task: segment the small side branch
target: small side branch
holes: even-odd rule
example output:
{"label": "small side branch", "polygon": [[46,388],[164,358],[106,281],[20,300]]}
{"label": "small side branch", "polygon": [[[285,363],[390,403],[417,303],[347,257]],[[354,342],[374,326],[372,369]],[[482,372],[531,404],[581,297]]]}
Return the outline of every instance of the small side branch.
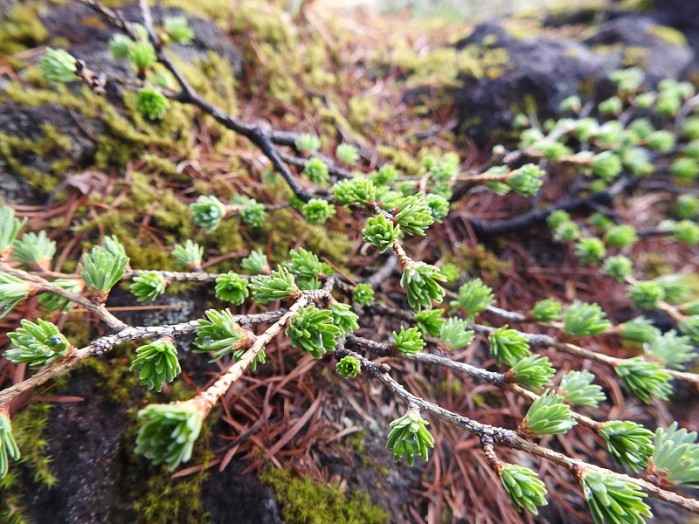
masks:
{"label": "small side branch", "polygon": [[38,292],[48,292],[65,298],[72,302],[82,306],[96,315],[108,325],[113,331],[117,332],[127,328],[126,324],[110,313],[105,307],[55,285],[41,277],[25,271],[14,268],[3,262],[0,262],[0,271],[19,278],[36,286]]}
{"label": "small side branch", "polygon": [[[198,320],[178,324],[153,327],[126,327],[115,334],[99,338],[88,345],[71,353],[64,359],[56,362],[42,369],[31,377],[10,387],[0,391],[0,410],[4,406],[8,406],[11,401],[20,395],[54,378],[75,367],[81,362],[89,357],[101,355],[110,351],[117,346],[128,342],[149,339],[156,339],[167,335],[173,338],[181,337],[194,332],[199,324]],[[287,313],[286,309],[273,312],[251,315],[238,315],[233,318],[241,324],[245,325],[274,322]]]}

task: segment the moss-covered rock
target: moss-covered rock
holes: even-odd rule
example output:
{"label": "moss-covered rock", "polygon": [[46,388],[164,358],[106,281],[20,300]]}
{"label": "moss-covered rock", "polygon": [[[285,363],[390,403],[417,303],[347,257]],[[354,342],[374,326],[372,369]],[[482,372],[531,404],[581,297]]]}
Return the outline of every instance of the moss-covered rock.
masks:
{"label": "moss-covered rock", "polygon": [[[471,35],[456,43],[457,51],[474,47],[493,52],[500,51],[509,58],[495,70],[497,74],[481,74],[465,71],[457,77],[461,85],[452,91],[453,99],[458,111],[462,129],[480,142],[490,140],[493,132],[509,129],[515,114],[532,111],[522,101],[529,100],[540,117],[554,114],[562,100],[581,91],[600,96],[609,90],[608,74],[620,67],[643,66],[649,84],[654,85],[664,78],[678,78],[683,75],[695,56],[681,34],[671,28],[660,25],[649,16],[637,14],[622,14],[594,27],[574,25],[564,27],[566,36],[562,36],[562,26],[568,21],[580,22],[573,15],[549,21],[555,28],[541,25],[534,35],[512,31],[512,24],[490,22],[479,25]],[[453,86],[453,79],[443,83],[446,90]]]}

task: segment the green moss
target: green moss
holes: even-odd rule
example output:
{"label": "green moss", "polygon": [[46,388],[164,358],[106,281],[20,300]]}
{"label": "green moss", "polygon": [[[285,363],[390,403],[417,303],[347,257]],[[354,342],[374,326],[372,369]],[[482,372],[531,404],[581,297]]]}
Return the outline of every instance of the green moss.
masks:
{"label": "green moss", "polygon": [[175,522],[183,524],[204,524],[211,522],[211,518],[204,508],[201,494],[202,486],[208,475],[204,471],[181,478],[173,479],[164,472],[159,472],[148,478],[142,486],[144,493],[133,505],[136,515],[135,522],[146,524],[169,524]]}
{"label": "green moss", "polygon": [[99,377],[94,390],[116,404],[125,406],[133,403],[135,395],[145,394],[147,390],[139,385],[138,373],[129,370],[129,365],[133,349],[125,346],[121,346],[108,354],[98,358],[89,358],[84,361],[83,367],[92,371]]}
{"label": "green moss", "polygon": [[188,0],[163,0],[162,5],[169,7],[177,7],[194,15],[213,21],[223,28],[227,28],[229,20],[233,7],[229,0],[202,0],[195,2]]}
{"label": "green moss", "polygon": [[621,7],[628,10],[635,11],[648,11],[655,6],[655,0],[621,0]]}
{"label": "green moss", "polygon": [[507,33],[507,34],[518,40],[533,38],[540,36],[543,30],[539,19],[533,18],[506,18],[500,23]]}
{"label": "green moss", "polygon": [[167,175],[168,178],[175,178],[179,176],[177,169],[177,165],[171,161],[155,154],[146,153],[141,156],[141,160],[147,164],[156,171],[161,174]]}
{"label": "green moss", "polygon": [[48,487],[55,485],[57,480],[50,468],[51,457],[46,454],[47,441],[46,430],[52,404],[35,402],[30,404],[13,416],[12,423],[13,434],[21,453],[21,468],[16,464],[12,464],[8,473],[4,478],[0,478],[0,522],[11,524],[24,524],[30,522],[24,515],[23,505],[24,497],[23,489],[26,483],[21,479],[25,473],[31,475],[34,481]]}
{"label": "green moss", "polygon": [[27,167],[14,149],[8,135],[0,133],[0,157],[4,160],[11,171],[19,175],[33,187],[42,188],[46,191],[49,192],[56,188],[58,183],[55,177],[41,171]]}
{"label": "green moss", "polygon": [[35,481],[49,487],[55,485],[57,480],[50,468],[51,458],[45,453],[48,442],[45,433],[48,424],[50,412],[53,406],[49,403],[37,403],[30,404],[14,416],[12,421],[13,435],[22,454],[21,462],[29,467],[32,472]]}
{"label": "green moss", "polygon": [[2,479],[0,479],[0,495],[4,501],[0,505],[0,522],[7,524],[29,524],[30,522],[24,514],[25,508],[23,507],[22,496],[12,490],[19,482],[18,477],[11,471]]}
{"label": "green moss", "polygon": [[11,55],[42,44],[48,37],[48,32],[40,20],[38,10],[39,2],[32,1],[18,4],[0,24],[0,55]]}
{"label": "green moss", "polygon": [[71,163],[65,160],[56,160],[52,162],[47,172],[27,167],[26,162],[27,158],[57,156],[70,147],[71,141],[70,137],[62,134],[52,125],[44,122],[41,127],[43,134],[42,138],[21,138],[8,134],[0,133],[0,156],[14,172],[18,173],[31,185],[47,192],[54,190],[58,184],[61,176],[70,167]]}
{"label": "green moss", "polygon": [[[103,124],[105,130],[94,137],[97,145],[94,162],[98,169],[105,170],[113,166],[124,166],[128,161],[150,149],[150,161],[156,156],[163,158],[191,151],[186,142],[191,130],[195,109],[188,105],[174,104],[163,120],[154,122],[146,120],[136,108],[136,93],[126,92],[123,97],[123,108],[116,107],[104,98],[97,95],[85,87],[76,92],[64,86],[47,86],[35,66],[25,69],[26,80],[36,83],[36,88],[28,88],[26,83],[9,83],[4,93],[5,99],[27,106],[38,106],[52,104],[70,108],[88,119],[95,119]],[[210,51],[205,59],[186,64],[174,58],[184,75],[203,97],[235,113],[235,79],[229,63],[222,56]],[[10,167],[35,185],[40,186],[46,181],[37,174],[25,169],[21,161],[9,161]],[[227,138],[216,144],[231,143],[232,134],[213,122],[210,116],[205,118],[220,131],[220,136]],[[176,168],[161,161],[157,167],[167,174],[176,175]],[[55,164],[55,169],[61,173],[65,172],[69,166],[65,163]],[[6,144],[0,154],[13,158]],[[162,151],[161,155],[155,155],[154,149]],[[49,189],[57,183],[49,181]]]}
{"label": "green moss", "polygon": [[[223,254],[239,252],[245,248],[247,243],[243,239],[241,235],[239,221],[235,218],[229,218],[224,220],[219,228],[206,236],[206,244],[210,244]],[[230,267],[218,267],[220,271],[231,269]]]}
{"label": "green moss", "polygon": [[[243,52],[249,85],[254,86],[253,96],[257,96],[261,91],[267,93],[280,102],[297,104],[301,108],[306,106],[313,98],[309,93],[319,92],[343,81],[334,72],[337,68],[338,57],[332,53],[324,39],[309,25],[295,24],[279,2],[262,3],[258,1],[244,1],[238,3],[232,17],[231,32],[238,42]],[[332,93],[322,91],[324,96],[334,98]],[[288,60],[288,56],[295,56],[294,60]]]}
{"label": "green moss", "polygon": [[73,346],[79,348],[87,346],[94,338],[90,323],[86,322],[81,318],[74,319],[69,316],[67,322],[62,326],[61,331],[70,341]]}
{"label": "green moss", "polygon": [[[86,88],[77,93],[68,90],[62,86],[55,89],[31,88],[15,83],[9,83],[5,92],[8,99],[21,105],[37,107],[46,104],[53,104],[69,108],[89,119],[96,119],[104,125],[104,132],[95,137],[96,147],[94,161],[98,169],[105,170],[112,166],[123,166],[131,159],[137,156],[147,147],[156,147],[167,153],[187,150],[184,142],[191,126],[193,108],[176,106],[161,123],[154,124],[145,121],[135,107],[135,100],[132,94],[125,94],[124,99],[125,111],[120,111],[103,98],[96,95]],[[57,131],[44,128],[45,137],[38,141],[21,140],[15,137],[0,137],[0,153],[6,160],[11,169],[29,181],[29,183],[48,192],[55,188],[61,175],[71,167],[70,162],[60,158],[60,151],[70,148],[70,137],[61,136]],[[59,158],[53,165],[55,173],[39,173],[24,166],[22,154],[38,154],[44,156],[54,150]]]}
{"label": "green moss", "polygon": [[455,257],[448,257],[448,261],[456,265],[466,273],[471,273],[475,271],[483,276],[484,280],[489,281],[496,279],[497,275],[510,268],[509,262],[501,261],[496,254],[489,250],[484,246],[480,244],[473,247],[464,245],[455,250]]}
{"label": "green moss", "polygon": [[352,434],[349,440],[350,445],[355,452],[358,456],[362,456],[366,452],[365,435],[365,431],[361,430]]}
{"label": "green moss", "polygon": [[[71,91],[62,85],[56,86],[55,89],[37,88],[32,88],[22,83],[16,82],[9,82],[5,87],[3,94],[8,100],[24,106],[37,107],[46,104],[53,103],[77,110],[81,108],[84,112],[86,106],[89,106],[84,97],[89,91],[82,90],[77,92]],[[39,73],[38,68],[28,68],[23,72],[29,76],[34,76],[34,72]],[[43,81],[39,75],[33,80],[41,84]],[[96,112],[93,111],[89,116],[96,116]]]}
{"label": "green moss", "polygon": [[348,106],[349,111],[347,120],[351,125],[353,129],[375,136],[380,136],[386,124],[392,117],[392,110],[382,106],[378,96],[358,96],[350,98]]}
{"label": "green moss", "polygon": [[648,33],[674,46],[681,47],[687,47],[687,39],[681,32],[671,27],[663,25],[656,25],[651,27],[647,31]]}
{"label": "green moss", "polygon": [[408,71],[410,76],[406,83],[407,88],[413,88],[425,86],[444,87],[456,87],[460,85],[459,76],[464,74],[478,78],[496,78],[503,73],[509,62],[509,56],[506,48],[482,46],[471,44],[460,50],[453,47],[439,47],[427,53],[418,53],[411,48],[407,41],[398,41],[388,55],[390,62],[386,62],[386,55],[384,51],[377,58],[377,63],[386,65],[391,64]]}
{"label": "green moss", "polygon": [[649,251],[645,254],[645,258],[642,269],[643,273],[647,278],[654,278],[663,275],[677,272],[665,253],[654,251]]}
{"label": "green moss", "polygon": [[289,247],[295,245],[301,237],[304,247],[312,251],[322,258],[326,258],[336,264],[342,264],[346,262],[349,252],[353,245],[353,241],[344,233],[330,231],[322,226],[310,224],[300,218],[296,212],[286,209],[274,211],[273,221],[270,225],[269,234],[272,242],[265,242],[260,239],[256,239],[256,245],[265,244],[271,244],[271,261],[276,263],[283,260],[287,260]]}
{"label": "green moss", "polygon": [[[164,270],[175,269],[171,255],[159,245],[150,242],[150,236],[141,231],[141,224],[147,215],[149,226],[159,228],[166,243],[173,244],[192,235],[192,224],[188,206],[172,190],[165,186],[167,181],[155,174],[132,172],[130,183],[127,187],[127,198],[120,199],[119,206],[104,212],[94,217],[87,213],[87,206],[78,210],[75,218],[82,221],[72,229],[77,233],[97,232],[104,231],[108,234],[117,236],[124,246],[134,268],[155,268]],[[114,197],[92,193],[89,200],[97,205],[115,203]],[[226,241],[233,242],[233,237]]]}
{"label": "green moss", "polygon": [[260,475],[261,482],[271,487],[275,493],[275,498],[280,509],[282,520],[289,524],[301,524],[354,523],[358,524],[385,523],[389,521],[389,517],[386,511],[370,502],[368,495],[357,492],[350,494],[344,494],[338,485],[332,483],[322,484],[298,477],[288,470],[268,470]]}
{"label": "green moss", "polygon": [[377,146],[377,150],[382,157],[386,159],[386,161],[395,165],[397,169],[411,175],[415,175],[418,174],[422,166],[420,162],[416,159],[414,155],[403,149],[397,147],[382,145]]}

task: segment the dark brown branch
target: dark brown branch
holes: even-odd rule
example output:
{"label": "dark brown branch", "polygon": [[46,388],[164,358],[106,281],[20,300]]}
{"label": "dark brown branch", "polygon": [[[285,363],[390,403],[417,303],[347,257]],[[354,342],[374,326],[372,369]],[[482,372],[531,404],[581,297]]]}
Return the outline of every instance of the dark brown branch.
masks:
{"label": "dark brown branch", "polygon": [[[615,196],[630,188],[635,184],[636,180],[629,177],[622,177],[607,190],[592,194],[584,198],[573,200],[564,200],[548,208],[540,208],[506,219],[493,221],[473,218],[469,220],[475,234],[482,237],[512,233],[527,229],[536,223],[544,221],[549,215],[555,211],[561,210],[573,213],[586,211],[602,205],[609,205]],[[454,201],[466,193],[454,192]]]}
{"label": "dark brown branch", "polygon": [[[325,156],[316,154],[315,156],[319,158],[325,162],[328,168],[328,173],[338,179],[348,179],[353,177],[352,173],[336,165],[332,160]],[[307,165],[308,159],[281,152],[280,156],[286,163],[303,169]]]}

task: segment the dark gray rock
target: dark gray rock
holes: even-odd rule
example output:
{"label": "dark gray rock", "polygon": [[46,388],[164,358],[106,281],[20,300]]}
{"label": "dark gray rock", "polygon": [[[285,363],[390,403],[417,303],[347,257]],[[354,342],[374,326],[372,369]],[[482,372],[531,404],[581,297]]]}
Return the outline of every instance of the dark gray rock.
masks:
{"label": "dark gray rock", "polygon": [[106,522],[127,522],[131,517],[128,505],[119,494],[119,484],[122,480],[122,465],[124,461],[120,449],[122,434],[130,422],[126,415],[120,407],[95,394],[96,377],[82,371],[71,378],[68,394],[85,398],[83,402],[57,404],[51,413],[50,420],[51,431],[47,451],[52,458],[51,469],[58,477],[54,487],[38,486],[27,493],[27,514],[32,522],[52,522],[58,524],[76,524]]}
{"label": "dark gray rock", "polygon": [[[92,137],[99,136],[105,129],[101,122],[89,119],[65,107],[49,104],[33,107],[10,103],[0,104],[0,133],[14,137],[38,142],[45,137],[44,129],[46,125],[53,126],[57,132],[70,138],[70,146],[66,148],[52,148],[46,151],[14,151],[12,157],[23,166],[39,172],[50,172],[52,163],[58,160],[68,160],[77,165],[83,164],[93,156],[97,146]],[[0,155],[0,194],[5,201],[17,203],[31,194],[26,184],[10,167],[7,159]]]}
{"label": "dark gray rock", "polygon": [[[36,171],[49,172],[54,161],[70,160],[77,170],[89,164],[96,150],[94,139],[104,133],[105,127],[101,121],[85,118],[75,111],[55,105],[29,107],[14,103],[0,104],[0,133],[19,138],[40,141],[44,136],[43,125],[50,124],[62,134],[71,138],[69,149],[56,148],[45,154],[41,152],[24,152],[20,155],[21,165]],[[47,7],[41,10],[41,19],[52,38],[66,39],[70,44],[69,51],[78,58],[84,60],[94,71],[121,78],[132,79],[136,74],[127,61],[114,59],[109,51],[108,42],[115,31],[102,22],[99,16],[83,5],[73,3],[63,7]],[[190,63],[206,59],[209,51],[217,52],[230,63],[234,74],[242,72],[242,55],[216,25],[207,20],[187,15],[182,10],[154,8],[153,13],[156,22],[170,16],[186,16],[196,36],[191,45],[185,46],[173,44],[169,48],[182,59]],[[16,204],[33,194],[19,175],[11,170],[8,160],[0,153],[0,199]],[[121,10],[126,19],[133,22],[141,21],[139,6],[133,5]],[[122,99],[111,85],[107,95],[112,103],[118,106]],[[11,7],[13,2],[5,0],[0,0],[0,14]],[[0,81],[0,94],[4,85]]]}
{"label": "dark gray rock", "polygon": [[456,90],[454,98],[462,122],[476,123],[466,131],[479,142],[486,141],[494,129],[508,128],[516,112],[521,109],[525,97],[532,97],[541,111],[554,111],[564,98],[576,92],[582,83],[605,77],[614,67],[613,63],[598,55],[580,43],[570,40],[547,38],[518,39],[510,35],[496,22],[490,22],[480,26],[468,37],[456,45],[460,49],[472,44],[506,49],[509,59],[503,74],[494,79],[463,76],[463,87]]}
{"label": "dark gray rock", "polygon": [[657,23],[672,27],[683,33],[687,39],[688,42],[695,52],[695,58],[692,69],[699,70],[699,3],[695,0],[664,0],[661,2],[656,2],[654,7],[649,13]]}
{"label": "dark gray rock", "polygon": [[622,64],[626,52],[631,48],[637,48],[642,49],[641,62],[649,83],[655,84],[664,78],[679,78],[684,74],[694,59],[694,51],[686,45],[678,45],[662,35],[667,32],[667,28],[663,27],[647,16],[636,14],[628,14],[608,21],[598,27],[595,35],[583,42],[594,49],[597,46],[608,46],[619,49],[608,54],[607,58],[612,60],[618,65]]}
{"label": "dark gray rock", "polygon": [[496,131],[509,128],[514,115],[521,110],[526,99],[533,99],[541,116],[553,115],[563,99],[578,92],[582,88],[602,98],[610,94],[609,73],[625,65],[626,52],[633,48],[641,57],[651,85],[664,78],[680,78],[694,60],[694,54],[690,47],[675,44],[660,36],[659,26],[649,17],[632,14],[602,22],[593,35],[582,41],[566,38],[545,36],[523,39],[512,36],[497,21],[479,25],[471,35],[457,43],[458,50],[470,45],[505,49],[509,57],[503,73],[496,78],[478,78],[468,75],[461,76],[462,86],[452,93],[463,130],[479,143],[486,143]]}

